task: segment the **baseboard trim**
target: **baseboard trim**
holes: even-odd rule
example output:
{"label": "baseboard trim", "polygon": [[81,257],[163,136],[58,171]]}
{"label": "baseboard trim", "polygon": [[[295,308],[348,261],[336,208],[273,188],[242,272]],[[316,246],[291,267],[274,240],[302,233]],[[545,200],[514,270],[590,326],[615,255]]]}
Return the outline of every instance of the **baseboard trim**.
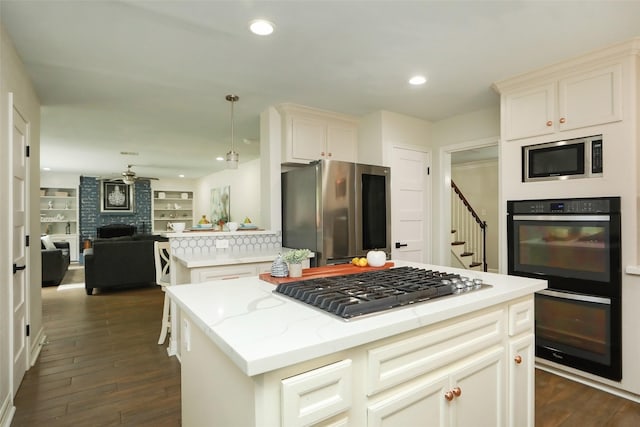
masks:
{"label": "baseboard trim", "polygon": [[44,345],[46,341],[46,336],[44,333],[44,328],[41,327],[36,336],[32,340],[33,343],[35,343],[30,350],[30,363],[29,367],[34,366]]}
{"label": "baseboard trim", "polygon": [[537,360],[535,364],[535,368],[551,373],[582,384],[637,403],[640,403],[640,396],[633,393],[592,380],[543,363]]}
{"label": "baseboard trim", "polygon": [[10,427],[16,409],[12,402],[11,398],[11,394],[8,394],[5,399],[0,408],[0,427]]}

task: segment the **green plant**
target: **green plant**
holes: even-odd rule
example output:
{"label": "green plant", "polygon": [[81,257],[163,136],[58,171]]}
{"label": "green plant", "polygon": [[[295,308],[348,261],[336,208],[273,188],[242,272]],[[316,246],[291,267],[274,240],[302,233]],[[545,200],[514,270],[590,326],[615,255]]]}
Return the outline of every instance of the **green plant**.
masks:
{"label": "green plant", "polygon": [[283,259],[290,264],[299,264],[308,258],[311,252],[309,249],[294,249],[284,253],[282,256]]}

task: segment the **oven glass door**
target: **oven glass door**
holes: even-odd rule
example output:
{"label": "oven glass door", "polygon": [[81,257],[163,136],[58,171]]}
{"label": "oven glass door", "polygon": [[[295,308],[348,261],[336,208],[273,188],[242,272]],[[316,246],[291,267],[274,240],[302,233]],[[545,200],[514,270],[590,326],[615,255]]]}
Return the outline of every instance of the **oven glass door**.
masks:
{"label": "oven glass door", "polygon": [[612,239],[612,224],[610,215],[514,215],[512,223],[512,253],[513,259],[511,265],[514,274],[523,273],[587,280],[609,284],[612,279],[612,266],[617,264],[612,258],[617,251],[617,239]]}
{"label": "oven glass door", "polygon": [[536,356],[560,363],[610,378],[619,379],[620,374],[620,348],[621,332],[619,308],[619,300],[550,290],[544,290],[535,295],[535,312]]}

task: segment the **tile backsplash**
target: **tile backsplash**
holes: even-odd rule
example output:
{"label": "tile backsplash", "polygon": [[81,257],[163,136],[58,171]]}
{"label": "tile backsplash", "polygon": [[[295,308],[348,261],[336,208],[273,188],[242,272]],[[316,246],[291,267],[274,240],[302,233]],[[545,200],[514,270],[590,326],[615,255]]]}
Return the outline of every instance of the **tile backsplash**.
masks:
{"label": "tile backsplash", "polygon": [[[178,255],[187,254],[210,254],[233,253],[252,252],[280,250],[282,243],[281,231],[275,231],[273,232],[263,232],[257,233],[247,232],[243,232],[239,234],[214,236],[206,235],[199,235],[195,234],[183,237],[170,237],[171,252]],[[228,248],[216,248],[216,240],[224,240],[228,241]]]}

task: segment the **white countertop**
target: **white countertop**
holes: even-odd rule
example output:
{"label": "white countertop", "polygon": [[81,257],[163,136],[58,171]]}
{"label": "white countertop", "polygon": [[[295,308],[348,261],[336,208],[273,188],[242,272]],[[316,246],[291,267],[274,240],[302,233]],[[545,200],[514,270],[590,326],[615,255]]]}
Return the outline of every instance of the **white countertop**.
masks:
{"label": "white countertop", "polygon": [[408,265],[456,273],[472,278],[480,278],[493,287],[468,294],[434,300],[346,322],[337,317],[272,292],[276,287],[255,277],[168,287],[167,292],[183,311],[187,313],[201,330],[249,377],[391,336],[497,304],[528,295],[545,288],[547,281],[429,265],[422,265],[395,261],[396,266]]}

